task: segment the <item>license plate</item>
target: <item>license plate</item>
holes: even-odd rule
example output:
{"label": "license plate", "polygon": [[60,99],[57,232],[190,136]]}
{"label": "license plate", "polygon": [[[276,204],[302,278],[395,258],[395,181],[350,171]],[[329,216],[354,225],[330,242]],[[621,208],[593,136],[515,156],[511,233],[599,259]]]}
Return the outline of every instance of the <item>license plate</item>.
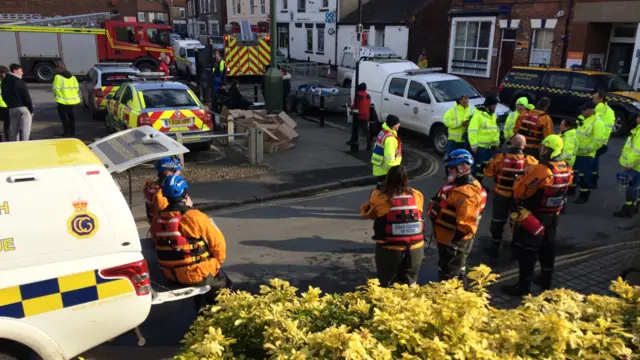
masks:
{"label": "license plate", "polygon": [[392,225],[392,231],[393,235],[416,235],[421,233],[422,231],[422,223],[417,223],[395,224]]}
{"label": "license plate", "polygon": [[192,124],[193,120],[190,118],[186,118],[184,119],[171,119],[167,120],[168,127],[169,126],[188,126]]}

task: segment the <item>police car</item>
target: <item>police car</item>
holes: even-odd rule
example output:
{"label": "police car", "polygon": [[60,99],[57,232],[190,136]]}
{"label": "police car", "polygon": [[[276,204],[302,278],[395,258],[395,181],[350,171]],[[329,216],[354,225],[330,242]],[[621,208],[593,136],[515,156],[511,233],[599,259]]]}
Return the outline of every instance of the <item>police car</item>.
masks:
{"label": "police car", "polygon": [[152,305],[186,298],[206,292],[206,288],[191,288],[158,293],[153,291],[147,263],[144,259],[136,225],[128,205],[111,173],[120,173],[140,164],[163,157],[189,152],[182,145],[150,127],[143,127],[114,134],[88,146],[76,139],[64,139],[1,143],[0,150],[4,154],[0,167],[0,308],[0,360],[29,359],[59,360],[68,359],[136,327],[146,319]]}
{"label": "police car", "polygon": [[636,125],[635,120],[640,111],[640,92],[636,91],[625,81],[613,74],[599,71],[579,69],[524,67],[514,67],[505,76],[499,87],[500,98],[503,103],[513,105],[519,97],[527,97],[529,101],[534,103],[542,97],[549,97],[551,101],[549,112],[552,116],[565,117],[575,117],[579,115],[579,107],[592,97],[592,93],[597,90],[605,90],[607,94],[607,102],[615,112],[616,118],[612,135],[617,136],[623,136]]}
{"label": "police car", "polygon": [[107,95],[114,94],[119,88],[121,84],[129,80],[129,76],[134,75],[140,71],[130,63],[99,63],[90,69],[87,74],[84,81],[80,85],[80,91],[83,103],[85,107],[89,108],[94,119],[101,119],[105,116],[106,103],[105,99]]}
{"label": "police car", "polygon": [[148,125],[161,132],[173,137],[179,134],[184,135],[183,143],[193,150],[208,150],[212,142],[211,138],[201,138],[202,135],[211,135],[214,125],[213,116],[192,91],[185,85],[175,81],[161,73],[138,73],[131,81],[123,84],[115,94],[106,96],[106,107],[107,111],[106,126],[109,131],[115,131]]}

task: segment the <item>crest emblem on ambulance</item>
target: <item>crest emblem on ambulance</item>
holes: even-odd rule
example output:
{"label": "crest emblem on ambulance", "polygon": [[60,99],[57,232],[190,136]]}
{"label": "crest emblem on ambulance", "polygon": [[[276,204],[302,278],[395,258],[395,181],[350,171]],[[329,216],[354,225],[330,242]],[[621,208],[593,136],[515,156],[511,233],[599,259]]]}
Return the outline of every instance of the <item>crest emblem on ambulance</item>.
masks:
{"label": "crest emblem on ambulance", "polygon": [[180,111],[176,110],[175,112],[175,116],[178,117],[181,115]]}
{"label": "crest emblem on ambulance", "polygon": [[95,215],[88,211],[88,201],[82,200],[77,200],[72,203],[74,210],[73,214],[69,218],[67,224],[69,234],[80,240],[88,239],[94,236],[99,227],[98,219]]}

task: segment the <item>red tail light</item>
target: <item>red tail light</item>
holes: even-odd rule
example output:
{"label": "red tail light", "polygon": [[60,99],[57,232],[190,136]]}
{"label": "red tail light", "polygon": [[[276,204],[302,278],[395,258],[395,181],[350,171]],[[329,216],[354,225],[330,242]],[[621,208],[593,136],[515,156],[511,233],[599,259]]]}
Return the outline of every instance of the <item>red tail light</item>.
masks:
{"label": "red tail light", "polygon": [[205,125],[211,129],[213,129],[213,118],[210,112],[206,110],[204,112],[204,116],[203,121],[204,125]]}
{"label": "red tail light", "polygon": [[224,41],[227,41],[228,40],[228,36],[226,34],[224,37]]}
{"label": "red tail light", "polygon": [[137,119],[137,125],[138,127],[148,125],[148,126],[152,126],[153,124],[152,120],[149,117],[147,113],[143,113],[139,115]]}
{"label": "red tail light", "polygon": [[94,93],[95,97],[101,98],[105,97],[105,95],[103,91],[101,90],[103,89],[94,89]]}
{"label": "red tail light", "polygon": [[504,84],[502,83],[501,82],[498,88],[498,92],[501,93],[503,89]]}
{"label": "red tail light", "polygon": [[270,41],[271,36],[265,36],[265,40],[268,41]]}
{"label": "red tail light", "polygon": [[134,288],[138,296],[144,296],[150,294],[151,290],[149,271],[148,266],[145,260],[141,260],[136,262],[131,263],[111,268],[101,270],[100,275],[106,278],[121,278],[123,277],[130,281]]}

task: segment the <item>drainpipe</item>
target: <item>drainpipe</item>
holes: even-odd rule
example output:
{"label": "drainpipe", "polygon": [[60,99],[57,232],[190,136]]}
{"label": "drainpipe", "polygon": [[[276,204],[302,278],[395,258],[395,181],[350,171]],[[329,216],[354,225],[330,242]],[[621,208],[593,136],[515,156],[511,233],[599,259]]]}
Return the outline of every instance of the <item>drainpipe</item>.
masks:
{"label": "drainpipe", "polygon": [[568,8],[565,21],[565,25],[564,38],[560,67],[566,66],[567,55],[568,53],[569,32],[569,28],[573,12],[573,0],[568,0]]}

